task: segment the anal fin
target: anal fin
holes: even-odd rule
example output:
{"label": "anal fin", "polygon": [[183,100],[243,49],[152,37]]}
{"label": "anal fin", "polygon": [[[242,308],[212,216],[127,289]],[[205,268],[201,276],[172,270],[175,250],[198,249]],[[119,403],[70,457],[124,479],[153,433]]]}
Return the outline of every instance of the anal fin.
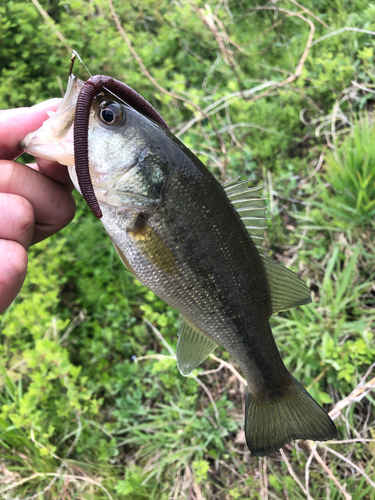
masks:
{"label": "anal fin", "polygon": [[149,224],[146,214],[139,214],[134,224],[134,227],[127,231],[128,236],[132,238],[136,244],[140,252],[156,267],[162,270],[167,274],[173,276],[177,276],[179,272],[178,265],[174,256],[171,251],[162,239]]}
{"label": "anal fin", "polygon": [[177,348],[176,352],[178,368],[182,375],[187,376],[209,356],[216,348],[218,344],[210,339],[205,335],[200,332],[184,318],[179,328]]}

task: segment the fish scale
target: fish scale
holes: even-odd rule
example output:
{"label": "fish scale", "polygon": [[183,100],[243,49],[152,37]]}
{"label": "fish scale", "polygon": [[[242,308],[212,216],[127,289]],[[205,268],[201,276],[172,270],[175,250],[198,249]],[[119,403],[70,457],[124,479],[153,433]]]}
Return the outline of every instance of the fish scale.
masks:
{"label": "fish scale", "polygon": [[[135,243],[127,231],[134,223],[124,211],[108,217],[104,208],[102,222],[115,243],[124,253],[131,267],[144,285],[152,289],[156,294],[182,314],[192,325],[228,350],[240,365],[251,388],[259,387],[259,380],[268,385],[278,386],[286,370],[278,353],[268,322],[271,315],[271,305],[265,272],[260,256],[236,211],[230,204],[223,188],[203,166],[192,162],[181,148],[175,148],[176,142],[168,136],[169,146],[165,145],[164,154],[168,158],[168,149],[172,149],[174,168],[168,182],[167,193],[160,206],[146,222],[150,228],[170,250],[177,264],[178,277],[169,276],[162,268],[149,265],[149,258],[144,256],[143,249]],[[175,206],[187,206],[189,210],[176,213]],[[209,273],[216,273],[215,284],[209,282]],[[191,225],[191,213],[195,214],[195,224]],[[262,343],[262,350],[258,349],[258,338]],[[260,353],[266,351],[268,356],[264,358]],[[272,358],[272,370],[267,366]],[[122,216],[125,222],[118,222]],[[215,229],[212,221],[215,216]],[[159,133],[166,135],[160,128]]]}
{"label": "fish scale", "polygon": [[[90,101],[88,129],[88,167],[96,199],[83,193],[93,206],[98,202],[102,215],[102,222],[126,268],[141,282],[166,302],[180,312],[183,318],[178,334],[176,357],[179,371],[187,377],[219,344],[228,350],[243,371],[248,385],[245,413],[245,433],[247,445],[253,455],[262,456],[274,452],[293,439],[327,440],[336,437],[337,431],[331,419],[286,369],[277,348],[269,323],[271,315],[281,310],[311,302],[310,292],[296,274],[268,258],[262,243],[266,226],[264,199],[260,197],[260,187],[250,188],[248,182],[236,178],[221,186],[196,156],[165,128],[103,91]],[[70,127],[75,112],[74,105],[84,84],[71,75],[66,96],[57,112],[37,131],[23,139],[24,148],[32,154],[68,163],[73,183],[79,189],[75,170]],[[113,127],[102,116],[110,117],[115,116]],[[61,131],[66,132],[65,140]]]}

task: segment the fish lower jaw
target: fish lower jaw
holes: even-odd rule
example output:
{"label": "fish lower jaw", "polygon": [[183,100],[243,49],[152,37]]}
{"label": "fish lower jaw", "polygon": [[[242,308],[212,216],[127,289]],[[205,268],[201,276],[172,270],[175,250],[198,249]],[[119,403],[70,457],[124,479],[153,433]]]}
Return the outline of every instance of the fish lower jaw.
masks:
{"label": "fish lower jaw", "polygon": [[63,148],[59,145],[41,143],[34,141],[32,137],[26,136],[20,143],[20,147],[26,152],[34,156],[34,157],[57,162],[64,166],[69,165],[74,165],[74,155],[70,152],[70,148]]}
{"label": "fish lower jaw", "polygon": [[68,172],[74,186],[77,191],[82,195],[82,193],[79,184],[74,163],[74,161],[72,165],[68,165]]}

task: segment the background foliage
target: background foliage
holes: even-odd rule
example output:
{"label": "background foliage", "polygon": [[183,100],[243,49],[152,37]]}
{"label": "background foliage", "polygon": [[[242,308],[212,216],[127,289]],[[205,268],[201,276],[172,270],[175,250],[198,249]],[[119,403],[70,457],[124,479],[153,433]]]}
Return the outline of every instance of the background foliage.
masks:
{"label": "background foliage", "polygon": [[[125,271],[102,228],[79,198],[76,219],[61,233],[31,248],[28,277],[18,299],[0,319],[0,402],[1,494],[4,498],[171,499],[320,498],[375,499],[374,367],[375,348],[374,271],[375,128],[373,124],[375,4],[362,0],[288,0],[275,2],[220,0],[196,1],[44,0],[7,0],[0,5],[0,108],[28,106],[64,92],[72,48],[77,50],[92,74],[109,74],[135,88],[157,108],[176,134],[201,158],[221,181],[240,175],[262,185],[269,202],[268,254],[296,271],[311,286],[314,303],[273,317],[273,330],[286,365],[335,418],[341,441],[318,445],[299,441],[268,458],[256,459],[248,454],[242,430],[245,391],[237,375],[214,359],[208,359],[193,377],[183,378],[160,336],[174,349],[179,316]],[[84,67],[76,65],[75,72],[87,79]],[[215,354],[233,364],[224,350]]]}

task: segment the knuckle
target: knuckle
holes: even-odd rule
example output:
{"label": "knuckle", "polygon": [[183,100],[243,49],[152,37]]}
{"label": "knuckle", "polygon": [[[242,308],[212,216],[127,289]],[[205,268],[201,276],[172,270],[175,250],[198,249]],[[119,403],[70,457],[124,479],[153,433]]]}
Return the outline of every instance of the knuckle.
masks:
{"label": "knuckle", "polygon": [[28,258],[27,253],[24,247],[20,244],[16,242],[11,242],[13,243],[12,247],[12,263],[11,263],[14,279],[23,280],[27,270]]}
{"label": "knuckle", "polygon": [[14,299],[21,288],[26,275],[28,259],[26,250],[22,245],[14,241],[0,239],[0,313],[4,312],[9,306]]}
{"label": "knuckle", "polygon": [[17,166],[16,166],[15,162],[3,161],[0,167],[0,191],[5,193],[12,192],[12,187],[14,183],[14,179],[16,174],[16,170]]}
{"label": "knuckle", "polygon": [[34,210],[32,206],[29,201],[24,198],[19,197],[16,210],[16,220],[17,230],[22,233],[28,232],[32,230],[34,226],[35,222],[35,217]]}
{"label": "knuckle", "polygon": [[29,246],[34,229],[35,222],[34,209],[28,200],[20,196],[7,193],[0,193],[0,217],[3,222],[0,227],[0,238],[16,241],[26,247]]}
{"label": "knuckle", "polygon": [[74,218],[76,209],[76,205],[73,196],[64,189],[64,192],[61,193],[61,196],[54,212],[53,220],[51,220],[51,225],[55,226],[57,231],[66,226]]}
{"label": "knuckle", "polygon": [[11,285],[18,282],[21,285],[26,274],[28,260],[27,253],[24,247],[16,241],[8,240],[0,240],[1,270],[0,282],[4,285]]}
{"label": "knuckle", "polygon": [[69,224],[74,218],[75,217],[76,209],[76,204],[74,199],[72,195],[69,194],[69,201],[67,204],[65,220],[66,224],[65,225]]}

